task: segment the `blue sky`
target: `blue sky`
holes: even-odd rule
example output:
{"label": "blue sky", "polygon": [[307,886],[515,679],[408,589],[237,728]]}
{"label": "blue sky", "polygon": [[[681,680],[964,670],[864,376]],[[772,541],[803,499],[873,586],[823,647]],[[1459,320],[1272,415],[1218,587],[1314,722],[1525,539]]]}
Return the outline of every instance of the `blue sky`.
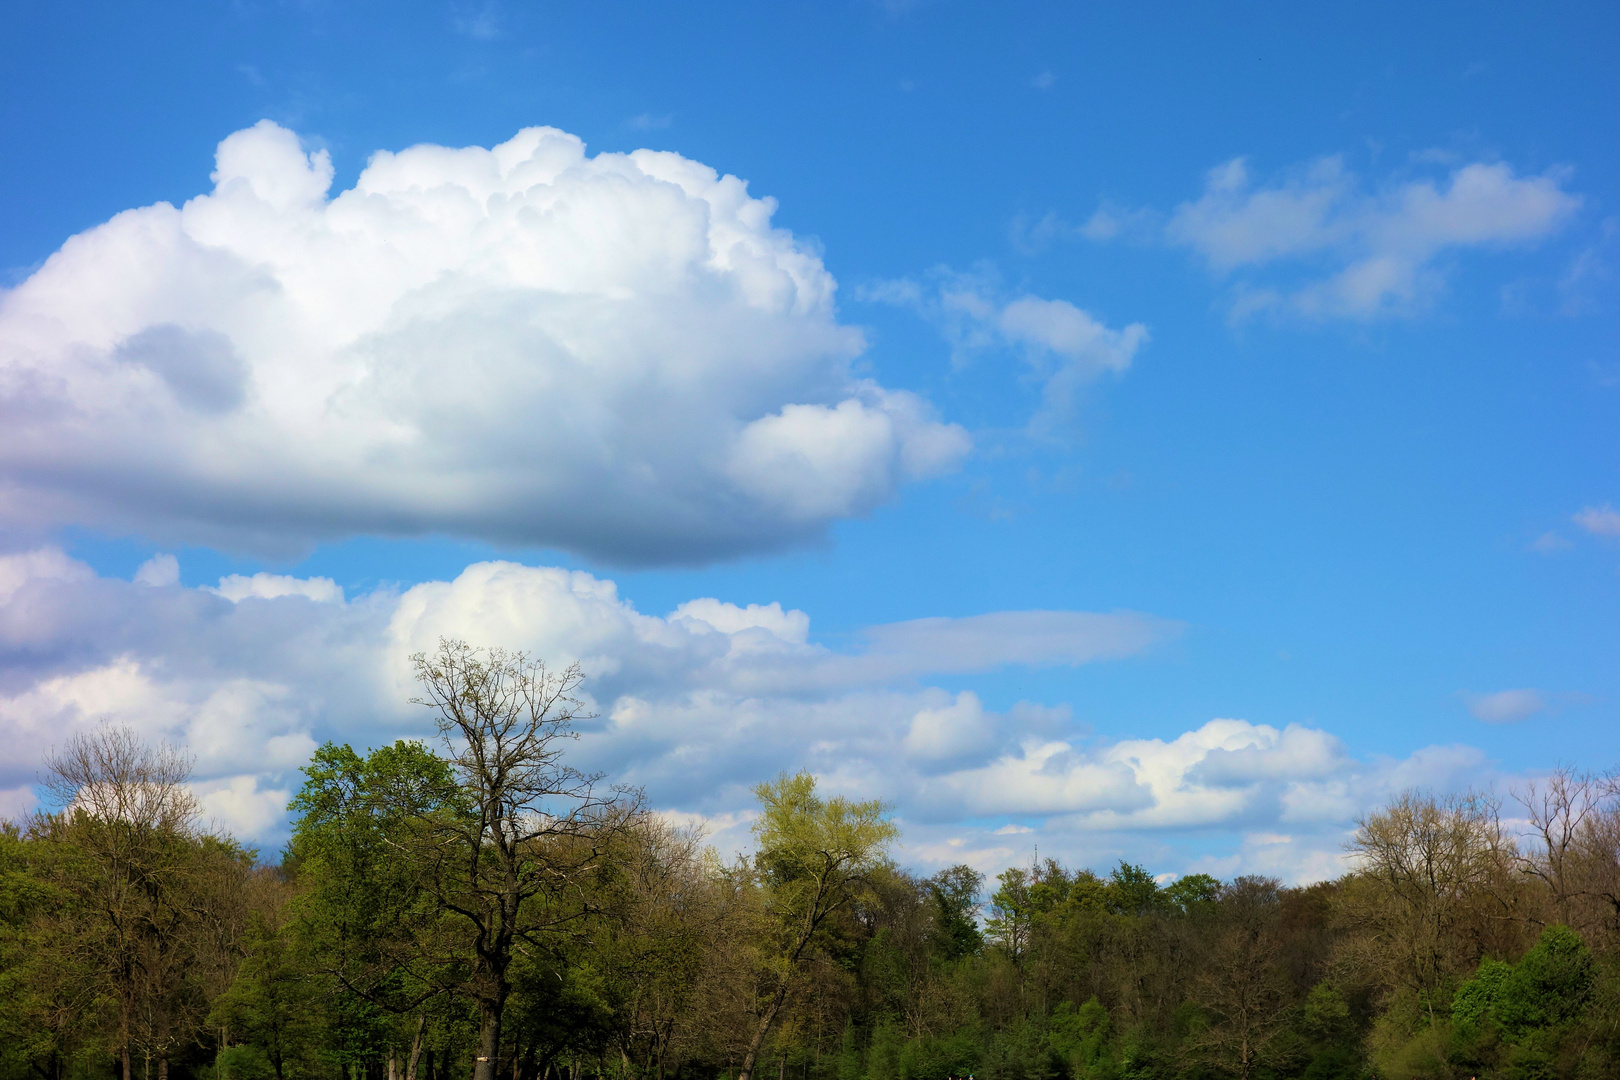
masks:
{"label": "blue sky", "polygon": [[[1099,866],[1125,856],[1158,870],[1327,874],[1353,816],[1404,785],[1519,787],[1553,764],[1615,765],[1620,582],[1620,184],[1612,49],[1620,19],[1611,5],[1096,6],[855,1],[823,4],[61,4],[10,10],[0,43],[0,384],[1,548],[0,720],[18,733],[0,785],[21,810],[39,754],[70,727],[107,716],[192,746],[215,813],[274,844],[297,750],[329,736],[365,743],[421,725],[398,707],[393,653],[442,631],[596,663],[602,719],[583,745],[673,812],[707,815],[721,843],[742,836],[747,782],[789,767],[897,804],[917,866],[965,858],[990,866],[1040,849]],[[469,225],[442,185],[471,184],[485,208],[526,196],[441,155],[401,156],[345,203],[376,151],[498,145],[539,124],[567,133],[508,153],[572,154],[578,181],[546,176],[570,216]],[[468,571],[492,559],[524,564],[530,577]],[[741,235],[748,259],[701,262]]]}

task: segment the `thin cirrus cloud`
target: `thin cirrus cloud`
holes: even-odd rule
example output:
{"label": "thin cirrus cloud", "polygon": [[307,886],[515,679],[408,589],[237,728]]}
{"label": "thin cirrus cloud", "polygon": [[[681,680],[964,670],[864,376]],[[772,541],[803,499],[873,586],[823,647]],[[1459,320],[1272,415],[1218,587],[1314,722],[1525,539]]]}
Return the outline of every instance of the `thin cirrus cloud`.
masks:
{"label": "thin cirrus cloud", "polygon": [[[1430,748],[1402,761],[1360,761],[1322,730],[1220,718],[1171,738],[1104,739],[1079,729],[1064,706],[1025,702],[993,710],[974,689],[945,690],[929,680],[1006,668],[1116,662],[1142,655],[1181,631],[1178,623],[1136,613],[1002,612],[957,619],[927,619],[870,628],[850,651],[834,651],[812,640],[809,615],[773,603],[742,606],[698,597],[661,616],[640,612],[606,579],[575,571],[499,562],[473,564],[454,579],[348,597],[332,581],[267,574],[232,575],[211,588],[183,587],[160,556],[131,582],[103,577],[54,548],[0,557],[0,709],[10,737],[0,752],[0,814],[26,810],[41,761],[66,735],[107,719],[182,745],[196,756],[197,789],[207,813],[245,837],[273,842],[285,835],[285,807],[312,749],[329,738],[362,747],[433,734],[426,711],[412,707],[408,656],[449,636],[527,650],[555,664],[581,663],[592,719],[582,723],[576,762],[646,791],[652,805],[683,820],[709,819],[719,845],[745,843],[752,784],[783,769],[811,769],[833,790],[888,799],[904,822],[908,857],[922,863],[970,861],[996,869],[1034,850],[1096,864],[1127,854],[1185,869],[1191,856],[1164,839],[1176,830],[1231,832],[1239,857],[1294,879],[1329,873],[1353,816],[1394,790],[1415,784],[1445,785],[1481,763],[1469,748]],[[1294,835],[1293,864],[1277,846],[1241,837]]]}
{"label": "thin cirrus cloud", "polygon": [[745,182],[669,152],[587,155],[580,139],[552,128],[529,128],[493,149],[427,146],[374,154],[353,188],[333,195],[329,155],[306,152],[294,133],[265,120],[219,144],[213,190],[183,204],[134,208],[67,241],[34,275],[0,297],[0,506],[13,524],[134,529],[169,540],[284,552],[349,534],[448,535],[557,546],[603,560],[645,564],[695,562],[816,540],[831,522],[871,511],[905,483],[951,471],[969,451],[970,439],[916,396],[851,375],[864,338],[836,317],[835,283],[811,248],[771,223],[774,201],[749,195]]}
{"label": "thin cirrus cloud", "polygon": [[1532,245],[1563,230],[1583,204],[1582,197],[1567,190],[1568,172],[1556,169],[1537,175],[1521,175],[1504,162],[1476,162],[1460,165],[1443,174],[1370,183],[1348,168],[1340,155],[1312,160],[1257,182],[1247,158],[1236,158],[1208,170],[1202,194],[1165,214],[1104,203],[1088,221],[1075,227],[1050,214],[1034,223],[1015,221],[1012,240],[1021,250],[1034,251],[1056,237],[1104,241],[1125,237],[1155,240],[1194,251],[1214,273],[1233,284],[1231,315],[1240,320],[1263,312],[1312,319],[1368,319],[1416,312],[1431,304],[1447,284],[1444,257],[1452,253]]}

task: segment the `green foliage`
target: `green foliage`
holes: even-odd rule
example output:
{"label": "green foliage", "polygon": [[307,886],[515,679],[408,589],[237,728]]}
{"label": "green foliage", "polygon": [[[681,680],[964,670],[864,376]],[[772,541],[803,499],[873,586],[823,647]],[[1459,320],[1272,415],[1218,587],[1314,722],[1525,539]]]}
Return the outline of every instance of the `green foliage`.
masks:
{"label": "green foliage", "polygon": [[1519,962],[1497,990],[1493,1004],[1494,1017],[1509,1039],[1521,1039],[1533,1029],[1557,1026],[1577,1018],[1590,1000],[1594,983],[1593,957],[1578,934],[1566,926],[1552,926],[1545,930],[1537,943]]}
{"label": "green foliage", "polygon": [[1474,977],[1460,986],[1453,997],[1452,1014],[1457,1021],[1474,1026],[1486,1024],[1494,1019],[1496,1003],[1500,996],[1503,986],[1513,974],[1513,966],[1498,960],[1487,958],[1481,964]]}
{"label": "green foliage", "polygon": [[900,1031],[892,1021],[885,1019],[879,1022],[873,1032],[867,1055],[867,1080],[902,1080],[901,1069],[901,1054],[906,1043]]}
{"label": "green foliage", "polygon": [[1109,908],[1119,914],[1145,915],[1161,909],[1167,899],[1152,875],[1142,867],[1121,861],[1110,876],[1108,891]]}
{"label": "green foliage", "polygon": [[1474,977],[1460,986],[1453,1000],[1452,1015],[1459,1022],[1474,1026],[1495,1025],[1510,1044],[1532,1039],[1542,1029],[1555,1028],[1579,1018],[1592,997],[1595,982],[1594,959],[1579,935],[1564,925],[1547,928],[1535,944],[1515,966],[1493,960],[1484,960]]}
{"label": "green foliage", "polygon": [[835,1080],[864,1080],[865,1075],[864,1062],[853,1023],[846,1023],[840,1044],[834,1070]]}
{"label": "green foliage", "polygon": [[983,947],[983,937],[978,927],[976,918],[980,905],[978,897],[983,887],[984,876],[967,865],[958,865],[939,872],[928,883],[935,907],[931,941],[935,953],[942,961],[951,962],[976,953]]}
{"label": "green foliage", "polygon": [[1313,986],[1307,995],[1302,1010],[1302,1025],[1307,1035],[1317,1041],[1325,1043],[1336,1043],[1348,1037],[1351,1032],[1351,1019],[1349,1005],[1336,985],[1328,981],[1322,981]]}
{"label": "green foliage", "polygon": [[1162,890],[1163,900],[1179,913],[1189,916],[1204,916],[1212,912],[1221,890],[1221,882],[1209,875],[1200,873],[1181,877]]}
{"label": "green foliage", "polygon": [[1049,1042],[1053,1051],[1067,1063],[1071,1076],[1085,1080],[1102,1080],[1115,1074],[1118,1068],[1110,1055],[1112,1026],[1108,1013],[1095,996],[1077,1008],[1068,1000],[1059,1003],[1049,1018]]}
{"label": "green foliage", "polygon": [[[242,942],[244,955],[236,976],[225,993],[215,1003],[210,1018],[212,1026],[233,1036],[245,1044],[231,1049],[246,1054],[251,1050],[265,1074],[278,1080],[311,1072],[311,1057],[320,1026],[319,983],[311,970],[315,965],[299,951],[299,943],[291,929],[273,927],[263,913],[256,913]],[[241,1072],[241,1080],[259,1080],[260,1072]]]}
{"label": "green foliage", "polygon": [[261,1046],[248,1044],[222,1048],[218,1053],[215,1063],[219,1080],[273,1080],[277,1075],[271,1062]]}

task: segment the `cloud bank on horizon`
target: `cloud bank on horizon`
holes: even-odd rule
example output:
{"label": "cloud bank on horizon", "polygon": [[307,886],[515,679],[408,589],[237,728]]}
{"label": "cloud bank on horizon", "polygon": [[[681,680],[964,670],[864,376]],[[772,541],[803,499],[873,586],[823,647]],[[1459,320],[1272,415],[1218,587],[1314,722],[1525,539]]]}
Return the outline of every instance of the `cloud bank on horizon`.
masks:
{"label": "cloud bank on horizon", "polygon": [[[809,615],[774,604],[739,607],[713,598],[694,598],[663,617],[641,613],[609,581],[583,572],[499,562],[473,564],[454,579],[349,598],[332,581],[265,574],[226,577],[215,587],[180,586],[172,557],[154,558],[131,582],[104,577],[52,547],[0,558],[0,708],[12,733],[0,755],[6,813],[24,810],[43,757],[70,733],[109,720],[182,745],[197,756],[197,787],[208,812],[243,836],[275,841],[284,831],[284,808],[311,750],[327,738],[370,747],[398,737],[431,737],[427,714],[412,707],[407,657],[446,636],[525,650],[554,664],[581,663],[595,720],[583,724],[578,763],[647,790],[655,806],[717,823],[719,843],[743,844],[752,784],[783,770],[811,768],[833,789],[892,800],[906,826],[906,855],[922,864],[973,861],[988,870],[1031,851],[1102,861],[1154,844],[1183,869],[1261,869],[1299,880],[1338,873],[1341,837],[1355,814],[1406,785],[1449,783],[1482,767],[1482,754],[1467,747],[1429,747],[1403,760],[1357,760],[1327,731],[1216,718],[1169,739],[1100,739],[1078,729],[1065,709],[1026,702],[996,713],[972,689],[949,691],[929,682],[1010,666],[1080,665],[1138,657],[1181,631],[1176,622],[1134,612],[1010,611],[957,619],[925,619],[870,628],[852,651],[836,652],[811,640]],[[1155,840],[1173,830],[1222,831],[1243,837],[1236,854],[1198,859]]]}
{"label": "cloud bank on horizon", "polygon": [[810,246],[771,224],[774,200],[749,196],[745,182],[670,152],[587,155],[580,139],[552,128],[528,128],[493,149],[426,146],[374,154],[352,189],[330,196],[333,168],[326,151],[306,152],[294,133],[265,120],[220,143],[212,193],[126,211],[68,241],[23,283],[0,296],[0,510],[11,525],[46,530],[66,524],[135,531],[158,539],[281,553],[347,535],[451,535],[562,548],[606,561],[643,564],[698,562],[812,541],[833,521],[870,512],[905,483],[951,471],[971,449],[966,431],[937,418],[926,400],[851,373],[864,337],[837,319],[834,281]]}

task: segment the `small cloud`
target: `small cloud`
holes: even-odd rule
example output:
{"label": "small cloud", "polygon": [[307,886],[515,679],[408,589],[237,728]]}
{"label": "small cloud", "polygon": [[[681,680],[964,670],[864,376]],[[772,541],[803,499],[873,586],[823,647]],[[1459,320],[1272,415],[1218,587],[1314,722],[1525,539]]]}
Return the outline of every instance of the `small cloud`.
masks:
{"label": "small cloud", "polygon": [[454,28],[457,33],[478,41],[489,41],[501,36],[500,13],[497,5],[492,2],[487,2],[474,10],[465,10],[454,17]]}
{"label": "small cloud", "polygon": [[1554,531],[1548,531],[1536,538],[1529,546],[1530,550],[1545,555],[1551,555],[1569,549],[1573,546],[1570,541]]}
{"label": "small cloud", "polygon": [[1056,240],[1103,242],[1119,239],[1141,242],[1155,239],[1162,219],[1150,209],[1124,208],[1105,199],[1085,222],[1077,225],[1050,211],[1035,221],[1025,214],[1016,215],[1009,227],[1009,241],[1016,250],[1025,255],[1037,254]]}
{"label": "small cloud", "polygon": [[151,587],[166,587],[179,584],[179,570],[177,558],[171,554],[162,553],[154,556],[140,565],[133,578],[135,584]]}
{"label": "small cloud", "polygon": [[1121,207],[1105,199],[1090,218],[1076,230],[1080,237],[1095,242],[1099,242],[1122,238],[1144,239],[1152,234],[1159,225],[1159,217],[1150,209]]}
{"label": "small cloud", "polygon": [[953,364],[964,367],[976,353],[1003,348],[1023,355],[1033,380],[1041,386],[1043,403],[1031,421],[1031,430],[1050,435],[1068,421],[1081,388],[1106,374],[1123,375],[1150,337],[1146,326],[1137,322],[1116,330],[1067,300],[1048,299],[1026,294],[1007,299],[994,267],[982,266],[970,274],[937,267],[926,286],[909,279],[876,282],[856,290],[858,299],[909,307],[936,324],[953,347]]}
{"label": "small cloud", "polygon": [[1054,86],[1056,81],[1056,76],[1050,71],[1044,71],[1035,76],[1031,81],[1031,85],[1037,89],[1048,90]]}
{"label": "small cloud", "polygon": [[263,75],[255,65],[247,64],[238,64],[235,69],[252,85],[256,87],[263,87],[267,84]]}
{"label": "small cloud", "polygon": [[1548,703],[1541,691],[1529,688],[1504,690],[1492,693],[1464,695],[1470,714],[1483,722],[1497,724],[1521,721],[1544,711],[1548,708]]}
{"label": "small cloud", "polygon": [[207,590],[234,602],[239,602],[246,599],[273,599],[289,596],[299,596],[318,602],[344,603],[344,590],[330,578],[320,577],[305,579],[261,572],[251,576],[231,575],[221,578],[218,587]]}
{"label": "small cloud", "polygon": [[1023,825],[1009,823],[993,831],[993,835],[1014,835],[1030,833],[1034,831],[1031,827]]}
{"label": "small cloud", "polygon": [[1590,533],[1599,536],[1613,538],[1620,538],[1620,513],[1607,505],[1601,507],[1588,507],[1573,516],[1572,520]]}
{"label": "small cloud", "polygon": [[626,121],[626,126],[634,130],[648,131],[653,130],[665,130],[672,126],[673,114],[655,115],[648,113],[642,113]]}
{"label": "small cloud", "polygon": [[917,84],[913,79],[906,78],[900,80],[898,85],[900,90],[904,93],[913,93],[917,88]]}

